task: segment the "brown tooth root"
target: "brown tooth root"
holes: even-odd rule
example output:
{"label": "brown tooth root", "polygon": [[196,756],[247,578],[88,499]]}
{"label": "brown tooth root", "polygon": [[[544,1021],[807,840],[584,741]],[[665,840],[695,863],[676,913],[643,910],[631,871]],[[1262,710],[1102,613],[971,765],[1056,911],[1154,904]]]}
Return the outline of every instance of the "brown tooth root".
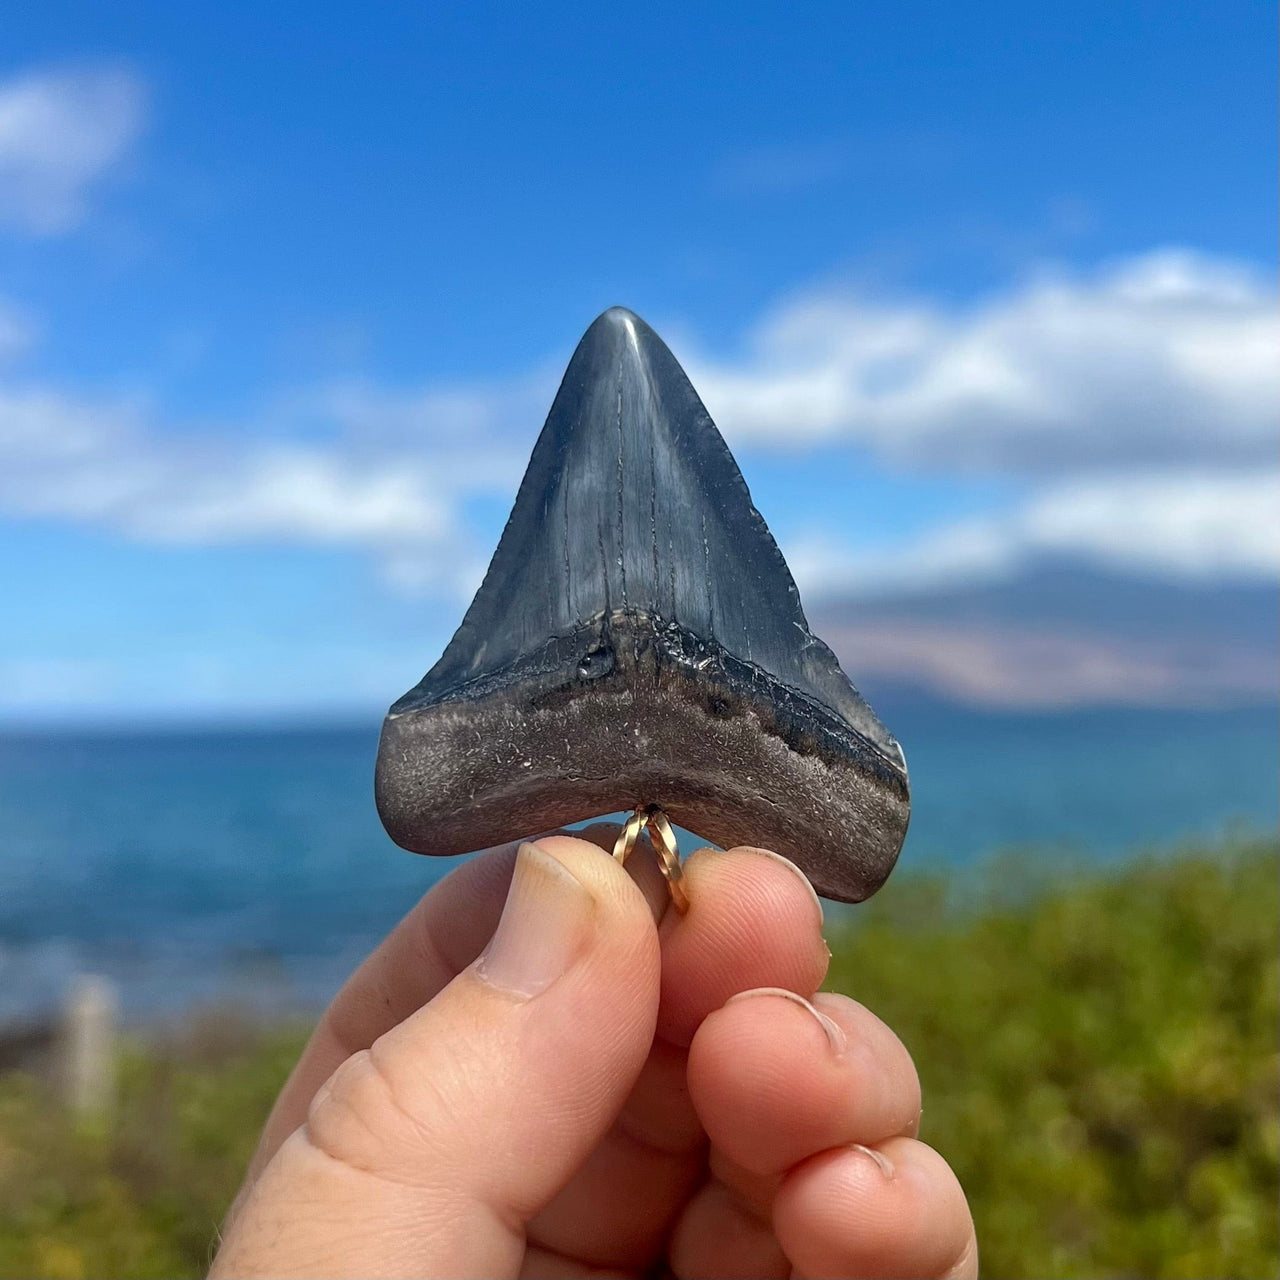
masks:
{"label": "brown tooth root", "polygon": [[716,427],[672,353],[638,316],[616,307],[595,320],[576,349],[534,451],[486,578],[443,656],[420,683],[392,706],[384,725],[375,778],[379,811],[391,837],[409,850],[457,854],[605,813],[656,803],[676,822],[717,843],[763,845],[791,857],[826,897],[857,902],[875,891],[893,868],[909,821],[909,792],[903,752],[844,674],[831,650],[810,632],[793,579]]}

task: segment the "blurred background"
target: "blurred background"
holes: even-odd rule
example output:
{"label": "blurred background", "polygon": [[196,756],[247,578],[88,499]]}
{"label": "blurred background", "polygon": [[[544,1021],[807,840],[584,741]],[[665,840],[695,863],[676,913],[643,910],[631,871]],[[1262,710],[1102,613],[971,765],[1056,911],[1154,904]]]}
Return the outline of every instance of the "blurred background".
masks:
{"label": "blurred background", "polygon": [[921,1060],[937,1144],[971,1189],[990,1274],[1275,1274],[1279,469],[1277,464],[1275,13],[1256,3],[969,5],[502,6],[4,5],[0,33],[0,1069],[0,1273],[170,1275],[197,1270],[305,1021],[400,914],[452,864],[401,853],[382,835],[371,801],[372,759],[382,712],[438,658],[481,577],[569,353],[591,318],[612,303],[635,308],[665,337],[705,398],[797,578],[811,622],[904,746],[913,777],[913,824],[896,877],[870,907],[830,915],[837,983],[888,1015]]}

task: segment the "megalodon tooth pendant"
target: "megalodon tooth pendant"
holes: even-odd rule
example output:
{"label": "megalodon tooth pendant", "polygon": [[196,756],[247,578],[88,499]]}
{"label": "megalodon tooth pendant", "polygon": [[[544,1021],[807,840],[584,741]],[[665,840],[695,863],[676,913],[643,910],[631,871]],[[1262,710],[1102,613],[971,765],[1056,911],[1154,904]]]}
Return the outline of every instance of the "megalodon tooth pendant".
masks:
{"label": "megalodon tooth pendant", "polygon": [[762,845],[790,857],[825,897],[858,902],[877,890],[894,866],[909,820],[909,790],[903,751],[846,677],[833,653],[808,628],[794,581],[724,441],[674,356],[652,330],[631,312],[615,307],[594,321],[575,351],[537,443],[486,578],[439,662],[387,713],[378,754],[375,791],[382,821],[397,844],[421,853],[458,854],[616,811],[659,807],[672,821],[719,845]]}

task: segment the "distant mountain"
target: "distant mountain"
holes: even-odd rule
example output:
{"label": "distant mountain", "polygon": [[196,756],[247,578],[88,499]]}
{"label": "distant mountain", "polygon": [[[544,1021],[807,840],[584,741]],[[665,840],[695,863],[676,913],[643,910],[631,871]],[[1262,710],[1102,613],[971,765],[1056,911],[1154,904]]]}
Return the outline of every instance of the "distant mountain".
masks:
{"label": "distant mountain", "polygon": [[933,699],[992,709],[1025,710],[1088,706],[1130,706],[1179,708],[1266,705],[1280,701],[1280,593],[1274,585],[1251,583],[1188,583],[1125,575],[1076,565],[1045,562],[1007,579],[860,598],[816,600],[808,611],[814,630],[835,649],[856,683],[872,700]]}

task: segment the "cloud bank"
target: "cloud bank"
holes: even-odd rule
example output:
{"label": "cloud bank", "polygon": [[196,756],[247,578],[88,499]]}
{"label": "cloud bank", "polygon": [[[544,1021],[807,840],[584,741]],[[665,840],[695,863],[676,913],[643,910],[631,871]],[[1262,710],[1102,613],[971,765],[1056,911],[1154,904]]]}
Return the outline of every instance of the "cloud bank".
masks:
{"label": "cloud bank", "polygon": [[0,226],[35,236],[52,236],[75,229],[87,214],[89,196],[105,175],[123,160],[144,126],[145,94],[139,79],[121,68],[88,66],[32,72],[0,83]]}
{"label": "cloud bank", "polygon": [[1209,462],[1216,466],[1275,462],[1275,411],[1280,401],[1280,320],[1269,285],[1240,265],[1181,250],[1144,255],[1085,276],[1050,270],[994,299],[952,310],[926,302],[884,302],[831,294],[802,297],[767,317],[751,334],[744,358],[732,363],[690,362],[697,386],[736,446],[798,447],[853,442],[902,465],[953,470],[998,470],[1037,475],[1071,469]]}
{"label": "cloud bank", "polygon": [[1041,560],[1079,560],[1110,569],[1198,582],[1228,579],[1272,579],[1280,577],[1280,470],[1186,470],[1109,474],[1048,485],[1008,512],[954,522],[894,549],[870,554],[831,538],[803,538],[788,552],[800,588],[813,595],[870,594],[926,589],[959,582],[1008,576]]}
{"label": "cloud bank", "polygon": [[[376,553],[392,580],[408,586],[407,561],[415,563],[414,589],[452,592],[473,586],[480,570],[463,521],[466,502],[478,493],[514,487],[513,471],[483,432],[450,443],[448,425],[430,413],[402,435],[417,439],[412,448],[399,434],[342,434],[342,417],[353,408],[349,392],[336,396],[332,406],[319,394],[286,418],[264,416],[260,430],[198,435],[168,431],[151,405],[80,401],[45,387],[0,388],[0,513],[98,528],[143,543],[186,545],[270,544],[362,547]],[[322,411],[338,438],[315,444],[299,438]]]}

